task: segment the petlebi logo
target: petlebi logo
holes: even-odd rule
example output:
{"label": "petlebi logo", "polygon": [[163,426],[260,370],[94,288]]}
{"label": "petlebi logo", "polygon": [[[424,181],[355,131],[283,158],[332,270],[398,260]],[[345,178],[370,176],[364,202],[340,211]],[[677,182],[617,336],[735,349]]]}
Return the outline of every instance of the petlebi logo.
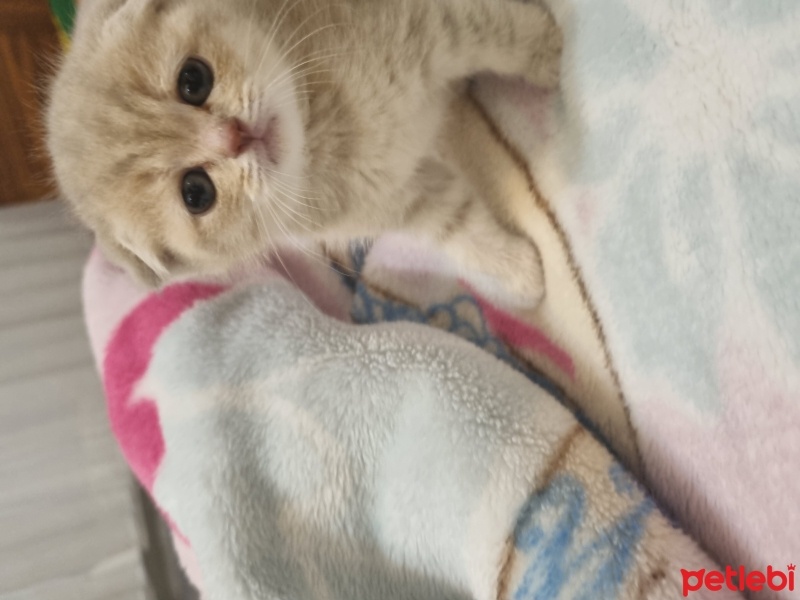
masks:
{"label": "petlebi logo", "polygon": [[725,572],[701,569],[696,571],[681,570],[683,585],[683,596],[687,597],[690,593],[698,591],[704,588],[710,591],[719,591],[725,588],[734,591],[760,591],[766,589],[774,591],[795,591],[795,564],[788,564],[785,571],[775,568],[770,564],[765,571],[746,571],[745,566],[740,566],[736,569],[730,565],[726,567]]}

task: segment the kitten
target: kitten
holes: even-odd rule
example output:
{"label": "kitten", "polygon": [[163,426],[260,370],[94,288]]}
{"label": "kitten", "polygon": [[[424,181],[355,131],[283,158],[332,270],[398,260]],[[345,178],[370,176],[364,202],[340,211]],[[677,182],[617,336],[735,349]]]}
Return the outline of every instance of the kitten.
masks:
{"label": "kitten", "polygon": [[488,278],[505,282],[520,300],[534,306],[544,290],[537,248],[476,196],[449,156],[441,133],[450,100],[466,77],[485,70],[526,78],[536,85],[556,86],[562,37],[543,7],[504,0],[82,0],[72,48],[54,81],[48,115],[48,143],[62,192],[108,254],[146,284],[158,285],[173,278],[221,273],[289,241],[308,239],[331,244],[402,228],[432,238],[457,261]]}

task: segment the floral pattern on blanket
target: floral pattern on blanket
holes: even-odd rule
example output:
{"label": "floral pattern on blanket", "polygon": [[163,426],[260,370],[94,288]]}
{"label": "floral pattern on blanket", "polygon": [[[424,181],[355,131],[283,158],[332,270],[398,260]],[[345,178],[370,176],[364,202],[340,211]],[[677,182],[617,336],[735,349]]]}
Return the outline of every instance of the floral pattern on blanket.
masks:
{"label": "floral pattern on blanket", "polygon": [[[356,243],[351,246],[345,265],[333,261],[333,268],[339,272],[343,283],[353,294],[351,317],[354,323],[371,324],[383,322],[412,322],[425,324],[454,334],[476,345],[522,373],[532,382],[546,390],[562,403],[568,404],[561,389],[529,361],[523,359],[519,350],[525,347],[533,347],[555,356],[554,360],[565,372],[570,373],[573,368],[571,358],[543,334],[525,323],[514,321],[511,326],[522,332],[518,337],[519,346],[515,346],[503,336],[497,320],[514,318],[460,286],[446,299],[423,306],[393,297],[382,290],[376,290],[364,276],[364,269],[370,250],[370,243]],[[569,405],[581,422],[602,440],[602,436],[575,406]]]}

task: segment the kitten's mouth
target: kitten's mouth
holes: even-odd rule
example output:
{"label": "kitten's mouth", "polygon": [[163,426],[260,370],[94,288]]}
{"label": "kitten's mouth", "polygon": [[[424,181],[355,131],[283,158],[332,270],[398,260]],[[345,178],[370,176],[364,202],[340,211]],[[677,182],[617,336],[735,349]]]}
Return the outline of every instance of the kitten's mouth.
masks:
{"label": "kitten's mouth", "polygon": [[253,150],[261,158],[275,166],[277,166],[280,160],[280,137],[278,117],[273,115],[267,122],[266,126],[254,128],[252,131],[244,131],[241,136],[239,150],[240,154],[249,150]]}

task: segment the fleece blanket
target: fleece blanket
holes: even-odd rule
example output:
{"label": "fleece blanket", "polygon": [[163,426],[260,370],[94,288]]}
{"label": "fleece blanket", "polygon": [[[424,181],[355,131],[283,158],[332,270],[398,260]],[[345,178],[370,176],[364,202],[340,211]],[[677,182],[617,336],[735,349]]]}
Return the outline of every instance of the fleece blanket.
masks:
{"label": "fleece blanket", "polygon": [[[394,599],[675,598],[690,590],[711,598],[701,586],[706,572],[723,573],[687,535],[670,523],[632,477],[565,407],[524,375],[466,341],[414,323],[357,326],[324,314],[292,282],[300,279],[323,292],[332,286],[300,257],[283,257],[286,278],[268,269],[231,284],[181,283],[151,294],[138,290],[125,275],[95,252],[86,271],[85,290],[90,335],[105,384],[112,427],[131,468],[164,513],[188,572],[205,598],[213,600],[322,599]],[[717,586],[722,597],[738,597],[738,592]],[[319,299],[335,312],[336,304],[328,294]]]}
{"label": "fleece blanket", "polygon": [[[466,148],[487,148],[464,156],[487,193],[508,198],[543,254],[548,296],[535,314],[511,315],[481,303],[487,327],[513,349],[513,353],[554,382],[563,400],[586,418],[607,443],[689,530],[725,564],[750,569],[789,568],[800,554],[800,483],[795,471],[800,454],[800,164],[800,3],[788,0],[645,3],[632,0],[548,0],[566,38],[560,94],[552,98],[513,82],[486,78],[473,90],[487,119],[486,136],[475,130],[458,138]],[[378,241],[360,264],[364,300],[357,316],[365,321],[398,316],[432,320],[449,298],[441,284],[418,285],[418,273],[437,271],[440,259],[397,237]],[[761,592],[764,597],[793,596],[786,588]]]}
{"label": "fleece blanket", "polygon": [[[185,285],[147,296],[95,255],[87,269],[85,294],[89,329],[108,395],[112,424],[133,470],[172,522],[178,545],[209,598],[512,597],[667,597],[763,590],[764,597],[794,597],[794,565],[800,556],[800,485],[795,475],[800,443],[799,259],[800,97],[797,77],[800,7],[793,1],[650,3],[616,0],[549,0],[566,36],[562,89],[555,95],[486,76],[471,89],[477,102],[458,102],[451,138],[476,187],[506,205],[541,249],[548,295],[534,312],[506,310],[471,292],[437,251],[395,233],[330,258],[338,274],[301,254],[284,254],[273,272],[235,283]],[[715,568],[688,537],[666,524],[664,513],[683,525],[720,563]],[[651,489],[653,500],[633,483],[626,470]],[[384,322],[424,322],[428,328]]]}
{"label": "fleece blanket", "polygon": [[485,88],[485,100],[504,135],[524,156],[538,191],[564,232],[599,320],[635,435],[644,473],[652,489],[723,563],[755,569],[786,568],[800,557],[800,480],[796,475],[800,449],[800,78],[800,4],[792,0],[709,0],[647,3],[630,0],[553,0],[549,3],[568,37],[562,92],[549,118],[547,135],[536,136],[534,108],[500,86]]}

